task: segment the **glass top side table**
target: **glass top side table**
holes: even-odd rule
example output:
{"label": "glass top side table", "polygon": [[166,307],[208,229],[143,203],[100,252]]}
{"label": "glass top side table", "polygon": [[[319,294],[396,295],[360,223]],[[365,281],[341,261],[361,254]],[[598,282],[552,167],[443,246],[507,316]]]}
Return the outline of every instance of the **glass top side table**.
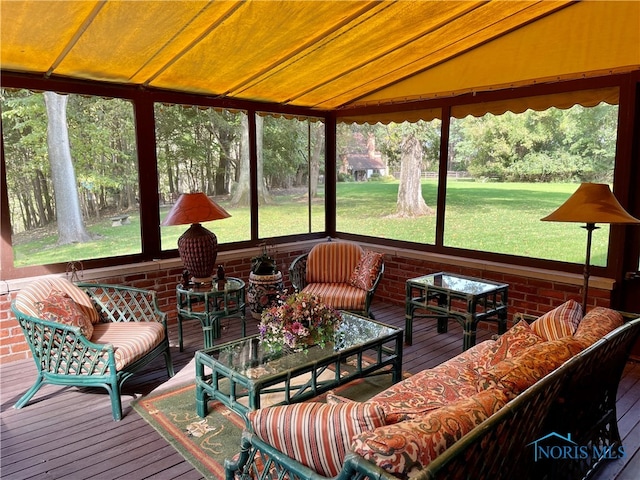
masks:
{"label": "glass top side table", "polygon": [[188,285],[178,284],[176,288],[178,319],[179,349],[183,352],[183,342],[182,321],[186,319],[199,319],[201,323],[204,337],[204,349],[214,346],[214,339],[220,337],[221,326],[220,320],[229,317],[239,316],[242,323],[242,336],[246,336],[245,303],[245,282],[239,278],[231,277],[226,277],[224,281],[218,282],[214,276],[213,283],[205,285]]}
{"label": "glass top side table", "polygon": [[[443,272],[411,278],[406,281],[405,340],[408,345],[412,344],[413,321],[415,317],[426,318],[436,318],[438,322],[437,331],[442,334],[447,331],[449,318],[455,319],[463,327],[463,351],[475,345],[477,325],[479,321],[496,321],[498,325],[498,333],[506,332],[508,285],[481,279]],[[416,315],[416,309],[424,312]]]}

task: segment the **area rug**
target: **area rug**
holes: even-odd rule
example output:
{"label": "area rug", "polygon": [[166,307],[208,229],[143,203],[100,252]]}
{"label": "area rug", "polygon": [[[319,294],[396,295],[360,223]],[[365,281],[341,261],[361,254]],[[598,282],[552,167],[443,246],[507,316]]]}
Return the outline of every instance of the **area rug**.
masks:
{"label": "area rug", "polygon": [[[239,451],[241,434],[244,427],[244,419],[217,401],[209,401],[209,414],[203,419],[196,414],[195,391],[195,384],[191,383],[173,388],[151,393],[133,403],[133,408],[151,425],[188,461],[207,479],[217,479],[224,478],[224,460],[233,458]],[[342,396],[362,402],[391,385],[391,375],[382,375],[364,379],[358,379],[332,390]],[[278,399],[261,399],[261,405],[264,406]],[[309,401],[324,401],[325,394]]]}

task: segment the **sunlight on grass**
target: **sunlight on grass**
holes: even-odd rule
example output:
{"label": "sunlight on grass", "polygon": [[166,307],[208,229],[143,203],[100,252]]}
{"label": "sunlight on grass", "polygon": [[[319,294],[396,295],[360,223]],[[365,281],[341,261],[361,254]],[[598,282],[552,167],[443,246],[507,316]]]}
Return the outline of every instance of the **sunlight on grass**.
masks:
{"label": "sunlight on grass", "polygon": [[[449,180],[447,186],[444,246],[537,258],[583,263],[586,245],[586,233],[579,224],[546,222],[539,221],[554,210],[576,190],[577,184],[483,183]],[[435,215],[412,219],[394,218],[398,187],[398,182],[337,183],[337,231],[434,245],[436,220]],[[108,218],[87,227],[96,240],[82,244],[56,246],[56,234],[42,234],[27,241],[16,242],[14,246],[15,263],[16,267],[141,253],[140,221],[138,212],[130,212],[131,224],[113,228]],[[309,232],[307,197],[283,195],[274,198],[272,203],[259,207],[259,234],[262,239]],[[250,240],[250,208],[233,208],[223,202],[219,202],[232,216],[226,219],[203,224],[217,235],[219,244]],[[606,265],[609,226],[603,225],[593,235],[592,265]],[[178,238],[189,226],[160,227],[162,249],[169,250],[176,248]],[[325,231],[324,197],[312,201],[311,232]],[[435,209],[437,202],[437,181],[425,180],[422,187],[423,195],[428,205]],[[161,218],[165,216],[170,207],[162,207]]]}

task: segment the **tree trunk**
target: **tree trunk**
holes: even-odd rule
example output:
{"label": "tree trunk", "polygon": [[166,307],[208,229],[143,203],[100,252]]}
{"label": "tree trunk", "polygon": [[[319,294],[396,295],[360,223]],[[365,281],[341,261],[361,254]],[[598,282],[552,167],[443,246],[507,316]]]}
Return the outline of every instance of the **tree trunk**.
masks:
{"label": "tree trunk", "polygon": [[47,138],[48,153],[57,212],[58,244],[80,243],[92,240],[84,226],[79,201],[76,178],[71,156],[66,117],[66,109],[68,97],[51,92],[45,92],[44,96],[48,119]]}
{"label": "tree trunk", "polygon": [[310,198],[315,198],[317,195],[321,157],[324,145],[324,123],[319,121],[310,123],[310,135],[309,141],[311,141],[311,156],[309,168],[309,194]]}
{"label": "tree trunk", "polygon": [[[241,114],[241,130],[242,130],[240,154],[239,171],[237,186],[231,201],[232,206],[250,206],[250,162],[249,139],[249,129],[248,116],[245,114]],[[257,169],[258,187],[258,203],[261,204],[269,203],[270,198],[266,189],[263,174],[262,135],[263,137],[263,118],[256,114],[256,128],[258,167]]]}
{"label": "tree trunk", "polygon": [[421,185],[422,148],[419,142],[413,134],[411,134],[403,139],[401,147],[401,160],[400,179],[395,217],[410,218],[433,214],[434,210],[428,207],[422,196]]}

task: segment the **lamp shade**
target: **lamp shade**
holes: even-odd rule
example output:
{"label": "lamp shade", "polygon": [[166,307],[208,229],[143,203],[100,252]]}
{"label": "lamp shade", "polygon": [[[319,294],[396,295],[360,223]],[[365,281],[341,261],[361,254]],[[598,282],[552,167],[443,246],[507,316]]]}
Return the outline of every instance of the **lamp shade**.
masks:
{"label": "lamp shade", "polygon": [[163,226],[169,226],[198,223],[227,218],[231,216],[228,212],[214,202],[206,195],[202,192],[182,194],[172,208],[162,223]]}
{"label": "lamp shade", "polygon": [[562,205],[549,215],[541,219],[542,221],[571,222],[593,224],[598,223],[621,224],[639,224],[640,220],[630,215],[620,204],[611,191],[607,184],[589,183],[583,183]]}
{"label": "lamp shade", "polygon": [[217,257],[217,238],[214,233],[203,227],[200,223],[230,217],[229,213],[210,199],[206,194],[200,192],[181,195],[161,225],[167,226],[187,224],[192,225],[178,240],[178,252],[187,270],[194,282],[201,283],[210,282]]}

